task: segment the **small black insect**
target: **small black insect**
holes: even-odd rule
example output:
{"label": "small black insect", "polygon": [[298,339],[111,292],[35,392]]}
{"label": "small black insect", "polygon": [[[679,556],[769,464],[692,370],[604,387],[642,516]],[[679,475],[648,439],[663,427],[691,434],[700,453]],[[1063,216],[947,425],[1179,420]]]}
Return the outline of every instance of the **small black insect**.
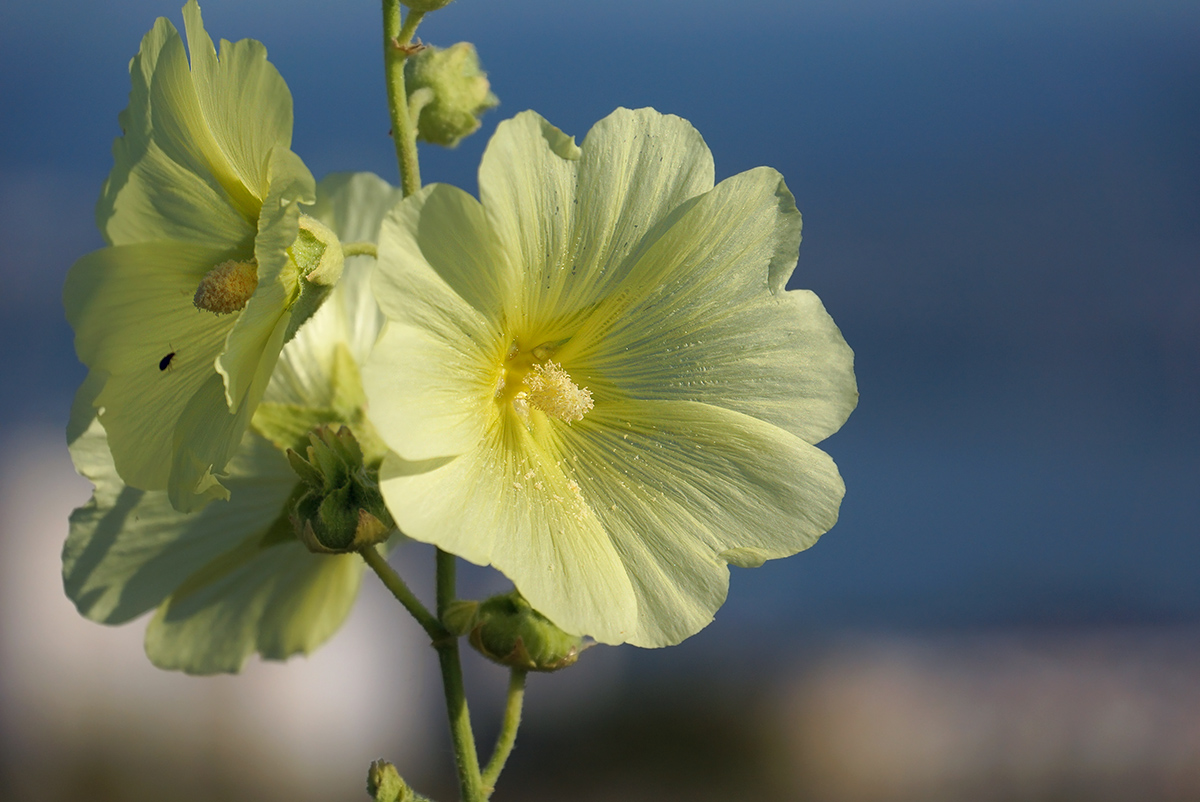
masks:
{"label": "small black insect", "polygon": [[159,361],[158,366],[160,371],[166,371],[170,366],[174,357],[176,356],[176,352],[172,351],[166,355]]}

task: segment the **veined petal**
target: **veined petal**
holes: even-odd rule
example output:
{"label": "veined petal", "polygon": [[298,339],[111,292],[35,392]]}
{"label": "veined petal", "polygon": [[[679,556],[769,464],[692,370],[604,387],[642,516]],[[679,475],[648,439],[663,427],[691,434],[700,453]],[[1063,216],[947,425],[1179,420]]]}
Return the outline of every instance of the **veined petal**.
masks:
{"label": "veined petal", "polygon": [[487,417],[487,406],[495,392],[498,371],[491,367],[501,365],[503,350],[496,346],[490,353],[484,350],[485,345],[460,332],[447,329],[436,333],[401,323],[392,322],[384,330],[363,371],[363,386],[370,404],[370,417],[388,446],[407,459],[421,460],[454,455],[472,449],[483,435]]}
{"label": "veined petal", "polygon": [[345,620],[357,596],[365,563],[358,555],[314,555],[294,540],[262,548],[251,538],[239,549],[221,556],[197,572],[161,605],[147,628],[145,642],[147,657],[160,668],[182,670],[191,674],[238,673],[247,658],[256,651],[267,659],[281,660],[296,654],[308,654],[329,638]]}
{"label": "veined petal", "polygon": [[497,237],[514,265],[526,276],[545,276],[561,270],[569,270],[572,227],[580,150],[572,139],[531,110],[499,124],[484,153],[479,172],[480,198]]}
{"label": "veined petal", "polygon": [[256,195],[254,187],[247,186],[237,174],[215,139],[203,112],[181,38],[176,34],[165,41],[155,66],[150,85],[150,125],[153,139],[170,159],[199,175],[214,181],[228,197],[229,203],[249,221],[255,221],[263,198]]}
{"label": "veined petal", "polygon": [[336,173],[325,176],[317,185],[317,200],[307,213],[330,227],[343,243],[364,241],[377,242],[383,218],[403,197],[403,191],[374,174],[367,172],[353,173]]}
{"label": "veined petal", "polygon": [[139,51],[130,64],[132,87],[129,106],[119,116],[124,135],[114,142],[114,165],[97,206],[97,223],[109,244],[123,244],[160,240],[174,240],[216,247],[246,246],[253,235],[253,217],[230,206],[229,193],[188,143],[172,141],[167,134],[188,135],[175,124],[155,128],[155,111],[160,119],[193,119],[199,110],[187,76],[187,64],[179,34],[169,21],[161,17],[143,40]]}
{"label": "veined petal", "polygon": [[572,241],[572,272],[548,276],[550,289],[539,292],[540,303],[547,309],[585,309],[621,288],[644,239],[652,240],[675,210],[690,199],[714,188],[714,166],[711,153],[697,130],[688,121],[647,108],[632,110],[620,108],[593,126],[582,143]]}
{"label": "veined petal", "polygon": [[274,181],[268,164],[272,149],[290,149],[292,129],[292,99],[287,86],[275,67],[267,59],[266,48],[258,41],[245,39],[232,43],[222,39],[220,57],[204,27],[197,0],[189,0],[183,11],[192,63],[191,70],[200,109],[213,141],[239,183],[259,199],[265,199]]}
{"label": "veined petal", "polygon": [[[251,533],[261,538],[277,519],[298,480],[282,454],[261,437],[249,434],[239,455],[229,463],[231,500],[189,515],[174,510],[164,492],[135,490],[121,482],[107,447],[104,429],[94,419],[85,432],[71,443],[71,455],[78,471],[97,486],[89,503],[72,513],[69,536],[64,549],[64,581],[68,595],[86,617],[109,624],[121,623],[154,608],[200,567],[235,547]],[[82,398],[77,404],[83,415],[95,416],[89,400]]]}
{"label": "veined petal", "polygon": [[[443,184],[435,184],[427,187],[396,207],[385,224],[381,240],[380,269],[390,280],[404,283],[431,280],[419,274],[409,278],[409,273],[420,273],[425,264],[459,297],[480,313],[491,324],[498,327],[505,310],[503,301],[522,279],[517,266],[511,263],[478,201],[458,188]],[[394,306],[393,319],[404,320],[405,305]]]}
{"label": "veined petal", "polygon": [[465,215],[472,207],[460,201],[459,195],[438,192],[435,184],[404,202],[384,219],[373,286],[381,309],[393,321],[382,334],[364,370],[364,387],[371,402],[371,415],[388,445],[406,458],[416,460],[455,454],[474,446],[482,432],[481,413],[494,394],[507,343],[502,340],[495,320],[466,301],[438,270],[442,270],[469,295],[483,293],[484,278],[473,280],[469,275],[470,267],[487,268],[471,260],[463,270],[452,267],[451,256],[489,247],[477,217],[463,216],[461,228],[439,229],[443,236],[459,237],[461,245],[430,250],[437,267],[428,262],[418,237],[409,231],[414,224],[413,210],[419,211],[431,196],[444,197]]}
{"label": "veined petal", "polygon": [[[728,582],[726,563],[752,565],[805,550],[836,522],[844,487],[833,461],[823,452],[779,428],[739,413],[687,401],[629,401],[598,405],[584,420],[571,426],[558,426],[562,457],[588,508],[594,512],[622,559],[638,598],[638,625],[621,640],[645,647],[675,644],[706,626],[725,598]],[[544,601],[536,607],[555,621],[556,607]],[[513,576],[518,588],[526,578]]]}
{"label": "veined petal", "polygon": [[76,333],[76,351],[91,373],[105,376],[104,388],[96,400],[118,470],[127,483],[146,489],[164,489],[167,484],[175,426],[190,399],[214,373],[213,363],[233,322],[196,309],[191,300],[199,279],[211,266],[227,259],[231,255],[196,246],[156,243],[110,247],[87,255],[70,269],[64,291],[66,316]]}
{"label": "veined petal", "polygon": [[[228,498],[228,491],[220,482],[220,477],[227,462],[236,451],[269,382],[270,372],[259,371],[239,406],[231,411],[225,404],[225,387],[220,375],[214,374],[201,386],[184,407],[174,431],[171,469],[167,487],[169,498],[176,509],[187,513],[198,509],[210,500]],[[276,355],[283,346],[286,321],[280,321],[263,350]]]}
{"label": "veined petal", "polygon": [[785,292],[782,288],[795,264],[800,238],[800,215],[779,173],[760,167],[728,179],[690,205],[643,251],[621,286],[622,293],[599,304],[560,356],[596,379],[592,389],[601,397],[607,392],[645,399],[695,400],[742,412],[782,427],[809,442],[818,442],[839,428],[858,402],[851,351],[817,297],[808,291]]}
{"label": "veined petal", "polygon": [[531,604],[568,632],[586,633],[605,643],[625,642],[637,623],[636,597],[617,548],[591,510],[584,505],[559,456],[531,438],[528,432],[511,418],[500,418],[481,444],[460,457],[411,463],[389,454],[380,470],[380,487],[401,531],[413,539],[428,542],[478,564],[491,564],[514,581]]}
{"label": "veined petal", "polygon": [[[254,234],[253,225],[230,205],[224,191],[192,170],[170,159],[157,144],[151,141],[145,144],[138,160],[120,174],[127,149],[115,148],[117,161],[98,206],[98,223],[107,242],[115,245],[162,241],[175,241],[215,248],[234,248],[251,251]],[[128,133],[119,143],[130,139],[134,134]]]}
{"label": "veined petal", "polygon": [[237,671],[253,651],[270,660],[312,651],[335,631],[349,612],[359,587],[364,563],[355,555],[333,557],[313,555],[295,540],[285,507],[299,482],[281,452],[256,434],[247,434],[237,454],[228,464],[231,499],[190,515],[177,512],[163,492],[138,491],[121,483],[107,448],[104,430],[94,418],[94,397],[99,382],[88,379],[77,396],[68,430],[76,468],[97,486],[90,501],[72,514],[70,534],[64,549],[64,585],[83,615],[107,623],[120,623],[159,605],[159,610],[147,631],[147,653],[158,666],[202,674]]}

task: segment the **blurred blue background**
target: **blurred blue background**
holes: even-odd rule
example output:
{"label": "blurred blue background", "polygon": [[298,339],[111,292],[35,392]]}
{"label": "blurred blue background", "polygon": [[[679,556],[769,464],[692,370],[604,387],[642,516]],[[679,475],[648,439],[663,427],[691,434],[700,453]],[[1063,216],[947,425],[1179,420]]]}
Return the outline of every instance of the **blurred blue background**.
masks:
{"label": "blurred blue background", "polygon": [[[616,106],[649,106],[690,119],[713,149],[719,179],[763,163],[783,172],[805,218],[805,239],[792,285],[816,290],[854,348],[862,402],[845,427],[826,443],[849,487],[839,525],[808,553],[751,571],[734,569],[729,601],[712,626],[679,648],[625,658],[652,675],[706,659],[751,668],[857,631],[914,636],[987,631],[1194,627],[1200,619],[1200,3],[1163,0],[908,0],[744,0],[613,0],[601,3],[459,0],[424,22],[418,35],[431,44],[474,41],[503,105],[485,117],[483,130],[454,150],[423,149],[423,178],[475,189],[474,170],[496,122],[530,107],[578,139]],[[100,245],[90,210],[111,164],[110,148],[128,92],[127,62],[156,15],[180,21],[175,2],[76,3],[7,3],[0,11],[0,238],[3,411],[10,433],[61,428],[84,369],[76,362],[58,297],[66,269],[77,256]],[[261,39],[296,100],[294,148],[318,177],[333,171],[370,170],[397,181],[383,92],[377,3],[207,1],[202,6],[213,37]]]}

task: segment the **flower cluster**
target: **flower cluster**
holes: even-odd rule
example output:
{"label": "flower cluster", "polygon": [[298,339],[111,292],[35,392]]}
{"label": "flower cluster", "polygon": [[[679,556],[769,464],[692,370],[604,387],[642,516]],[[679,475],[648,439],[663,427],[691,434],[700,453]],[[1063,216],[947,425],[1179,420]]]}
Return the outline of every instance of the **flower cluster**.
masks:
{"label": "flower cluster", "polygon": [[[358,373],[383,323],[370,291],[371,259],[358,255],[347,260],[343,277],[328,300],[284,348],[252,422],[224,471],[229,500],[215,502],[190,515],[173,509],[167,491],[135,489],[123,480],[115,463],[111,441],[94,409],[97,382],[89,378],[77,395],[67,436],[76,468],[97,486],[89,503],[73,512],[64,555],[64,586],[83,616],[115,625],[155,609],[146,633],[146,652],[155,665],[201,674],[238,671],[250,654],[277,659],[311,651],[335,633],[356,599],[364,564],[356,554],[317,555],[298,540],[289,513],[304,487],[285,455],[286,448],[299,448],[311,429],[329,422],[353,426],[369,455],[382,458],[365,417],[365,402]],[[332,175],[320,183],[312,213],[345,239],[374,240],[383,213],[400,194],[373,174]]]}
{"label": "flower cluster", "polygon": [[[86,617],[117,624],[154,608],[145,646],[155,664],[194,672],[237,671],[251,653],[279,659],[313,649],[341,625],[357,593],[364,562],[353,553],[399,532],[507,575],[517,591],[471,609],[462,627],[485,653],[523,668],[553,669],[573,661],[581,640],[664,647],[703,629],[726,598],[730,565],[750,567],[806,549],[835,523],[844,489],[835,464],[814,445],[840,428],[858,401],[851,351],[814,293],[785,289],[797,262],[802,219],[780,174],[761,167],[715,183],[712,154],[689,122],[648,109],[620,109],[597,124],[580,145],[532,111],[500,123],[482,159],[478,198],[436,183],[406,197],[373,175],[334,175],[317,184],[290,148],[291,96],[257,41],[223,42],[218,56],[192,0],[184,10],[190,65],[177,30],[160,19],[131,63],[133,90],[97,215],[108,245],[72,267],[63,296],[79,355],[90,371],[73,408],[68,438],[76,467],[97,486],[91,501],[74,513],[64,555],[66,590]],[[471,53],[459,48],[450,60],[467,58],[475,93],[468,129],[492,98]],[[376,242],[378,256],[344,256],[342,242]]]}

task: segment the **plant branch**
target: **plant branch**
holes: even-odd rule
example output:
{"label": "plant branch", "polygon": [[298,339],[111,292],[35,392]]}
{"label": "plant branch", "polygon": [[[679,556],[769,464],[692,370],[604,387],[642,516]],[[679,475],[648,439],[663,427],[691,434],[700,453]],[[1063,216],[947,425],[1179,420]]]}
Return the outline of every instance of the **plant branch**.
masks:
{"label": "plant branch", "polygon": [[487,765],[482,774],[482,780],[486,793],[490,796],[507,760],[513,749],[521,719],[527,672],[523,670],[514,668],[511,673],[502,725],[492,754]]}
{"label": "plant branch", "polygon": [[435,643],[452,636],[435,616],[430,613],[408,587],[404,581],[373,545],[362,549],[359,553],[393,595],[413,616]]}

